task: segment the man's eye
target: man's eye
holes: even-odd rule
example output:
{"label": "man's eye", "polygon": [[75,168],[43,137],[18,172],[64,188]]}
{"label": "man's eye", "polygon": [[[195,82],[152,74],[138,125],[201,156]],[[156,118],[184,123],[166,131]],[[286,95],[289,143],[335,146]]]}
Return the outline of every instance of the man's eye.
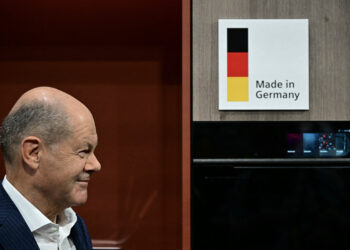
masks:
{"label": "man's eye", "polygon": [[89,150],[83,150],[78,153],[80,157],[84,157],[89,154]]}

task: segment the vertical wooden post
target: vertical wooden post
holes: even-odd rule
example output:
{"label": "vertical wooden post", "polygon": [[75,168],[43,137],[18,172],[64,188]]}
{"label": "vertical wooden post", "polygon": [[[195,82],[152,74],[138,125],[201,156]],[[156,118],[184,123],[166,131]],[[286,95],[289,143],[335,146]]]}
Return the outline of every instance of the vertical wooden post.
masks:
{"label": "vertical wooden post", "polygon": [[190,250],[190,158],[190,136],[191,114],[191,0],[182,0],[182,250]]}

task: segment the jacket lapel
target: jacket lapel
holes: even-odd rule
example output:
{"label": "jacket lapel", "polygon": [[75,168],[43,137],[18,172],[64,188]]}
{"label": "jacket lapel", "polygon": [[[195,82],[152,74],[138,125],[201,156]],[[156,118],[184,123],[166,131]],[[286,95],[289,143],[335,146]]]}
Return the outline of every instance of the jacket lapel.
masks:
{"label": "jacket lapel", "polygon": [[75,246],[77,250],[84,250],[86,249],[84,239],[83,241],[82,234],[79,229],[76,222],[76,224],[72,229],[70,235],[70,237],[74,243]]}
{"label": "jacket lapel", "polygon": [[39,249],[33,235],[20,213],[3,188],[1,181],[0,183],[0,246],[6,249]]}
{"label": "jacket lapel", "polygon": [[7,218],[5,222],[0,226],[0,245],[5,249],[35,249],[40,250],[34,238],[32,233],[29,229],[27,225],[22,217],[19,213],[12,212]]}
{"label": "jacket lapel", "polygon": [[92,250],[92,247],[90,237],[88,233],[85,225],[82,219],[77,214],[77,221],[73,227],[72,229],[69,237],[72,239],[77,250]]}

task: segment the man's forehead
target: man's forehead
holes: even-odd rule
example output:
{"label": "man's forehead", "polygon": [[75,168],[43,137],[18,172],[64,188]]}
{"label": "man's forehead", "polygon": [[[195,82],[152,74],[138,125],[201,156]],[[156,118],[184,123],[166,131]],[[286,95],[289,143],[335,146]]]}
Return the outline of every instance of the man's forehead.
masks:
{"label": "man's forehead", "polygon": [[98,138],[96,133],[95,135],[87,136],[80,139],[79,138],[78,144],[81,146],[89,146],[96,147],[98,143]]}

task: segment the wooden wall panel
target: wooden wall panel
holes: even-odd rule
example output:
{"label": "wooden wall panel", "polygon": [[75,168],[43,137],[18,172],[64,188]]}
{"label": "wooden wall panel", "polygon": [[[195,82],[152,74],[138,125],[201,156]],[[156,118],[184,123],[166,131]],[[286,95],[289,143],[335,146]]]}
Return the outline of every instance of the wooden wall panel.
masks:
{"label": "wooden wall panel", "polygon": [[190,250],[190,219],[190,195],[191,165],[190,135],[191,119],[191,17],[191,0],[182,0],[182,250]]}
{"label": "wooden wall panel", "polygon": [[[193,72],[192,78],[193,82],[193,120],[198,121],[250,120],[346,120],[350,119],[350,91],[349,87],[350,77],[350,2],[346,0],[224,0],[217,1],[205,0],[192,0],[192,6]],[[220,18],[233,19],[289,19],[304,18],[309,19],[309,23],[310,93],[310,111],[218,111],[218,22]]]}
{"label": "wooden wall panel", "polygon": [[[17,1],[0,1],[0,119],[4,117],[19,96],[30,88],[41,85],[49,85],[66,91],[84,102],[94,114],[99,135],[99,145],[96,152],[102,164],[102,171],[93,178],[89,190],[89,199],[86,205],[75,209],[85,218],[95,245],[114,246],[124,237],[130,235],[122,245],[125,250],[151,249],[156,250],[181,249],[181,0],[156,0],[112,1],[108,0],[71,2],[58,0],[29,2],[24,0]],[[4,174],[3,164],[0,162],[0,177]]]}
{"label": "wooden wall panel", "polygon": [[[121,246],[125,249],[180,249],[180,212],[181,207],[180,180],[180,84],[164,84],[162,76],[162,60],[158,59],[145,61],[0,61],[0,92],[3,96],[0,100],[0,116],[4,117],[21,94],[33,87],[43,85],[56,87],[71,94],[87,105],[94,115],[100,142],[95,152],[102,165],[102,171],[95,174],[89,186],[89,200],[84,206],[73,208],[84,218],[95,245],[106,246]],[[3,177],[4,168],[1,162],[0,173]]]}

